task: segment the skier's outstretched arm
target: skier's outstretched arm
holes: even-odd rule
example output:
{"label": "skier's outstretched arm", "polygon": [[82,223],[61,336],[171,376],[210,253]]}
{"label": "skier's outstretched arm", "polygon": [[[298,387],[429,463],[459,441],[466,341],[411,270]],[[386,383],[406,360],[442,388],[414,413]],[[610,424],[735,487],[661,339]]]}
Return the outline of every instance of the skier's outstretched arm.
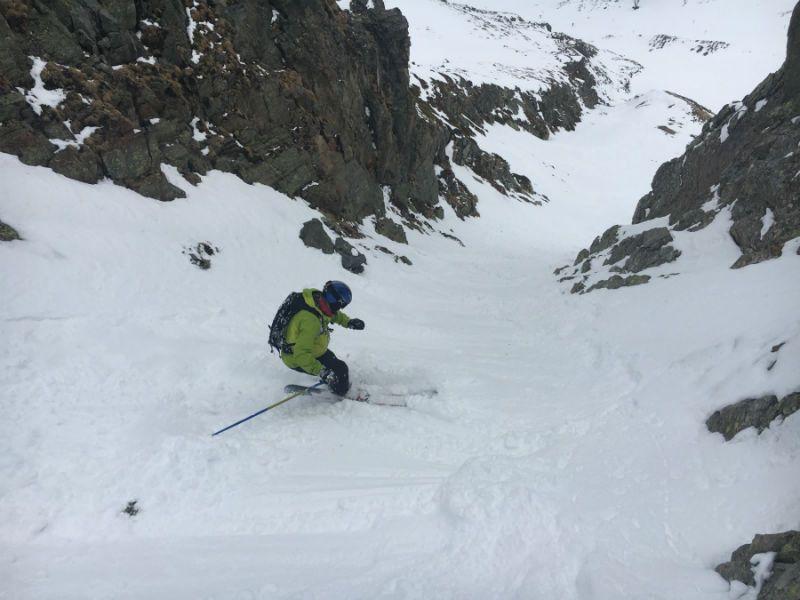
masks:
{"label": "skier's outstretched arm", "polygon": [[360,319],[350,318],[346,315],[340,311],[334,318],[333,321],[342,326],[350,329],[359,330],[363,330],[365,327],[364,321]]}
{"label": "skier's outstretched arm", "polygon": [[347,328],[351,319],[342,311],[338,311],[332,319],[332,323],[333,322],[343,327]]}

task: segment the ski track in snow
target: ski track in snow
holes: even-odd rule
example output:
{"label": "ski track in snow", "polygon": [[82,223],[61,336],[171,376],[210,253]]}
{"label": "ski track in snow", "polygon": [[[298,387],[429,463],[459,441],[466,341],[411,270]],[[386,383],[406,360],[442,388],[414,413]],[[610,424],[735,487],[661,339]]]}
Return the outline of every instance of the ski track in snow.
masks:
{"label": "ski track in snow", "polygon": [[[796,414],[760,434],[748,429],[729,442],[705,430],[704,421],[715,409],[750,395],[785,394],[796,389],[800,347],[796,242],[778,259],[734,271],[727,268],[737,256],[722,211],[705,231],[675,236],[683,257],[655,273],[681,275],[625,290],[574,296],[551,274],[612,223],[626,223],[659,164],[677,155],[698,130],[682,100],[645,88],[635,96],[588,113],[575,132],[560,132],[546,142],[501,126],[487,127],[480,145],[503,155],[551,201],[538,207],[505,198],[464,168],[453,169],[480,197],[480,218],[462,222],[449,210],[437,228],[463,239],[465,248],[441,237],[409,233],[409,247],[386,241],[366,226],[367,273],[345,277],[334,258],[300,246],[296,231],[316,212],[262,185],[248,186],[231,175],[211,172],[196,189],[167,167],[167,176],[188,193],[188,199],[157,203],[105,182],[89,187],[0,154],[0,218],[17,228],[25,241],[0,244],[0,390],[4,411],[0,432],[0,598],[455,598],[598,599],[639,598],[728,599],[728,585],[711,570],[755,533],[797,528],[800,419]],[[210,433],[278,400],[285,384],[312,381],[285,369],[266,348],[266,325],[287,293],[337,276],[355,290],[349,314],[366,320],[365,332],[335,331],[331,348],[349,363],[357,385],[439,389],[437,396],[409,396],[407,409],[303,396],[213,439]],[[207,272],[191,266],[183,249],[205,240],[220,248]],[[410,257],[415,265],[405,269],[374,248],[377,243]],[[142,511],[132,519],[120,511],[134,498]],[[685,38],[716,39],[683,24]]]}

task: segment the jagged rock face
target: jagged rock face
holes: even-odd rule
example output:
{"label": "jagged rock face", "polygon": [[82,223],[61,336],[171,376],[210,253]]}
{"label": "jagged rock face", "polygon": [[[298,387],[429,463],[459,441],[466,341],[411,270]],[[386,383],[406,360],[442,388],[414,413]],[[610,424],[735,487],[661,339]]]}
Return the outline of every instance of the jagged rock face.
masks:
{"label": "jagged rock face", "polygon": [[[303,196],[314,206],[341,219],[355,220],[385,211],[381,186],[390,187],[392,201],[403,209],[433,216],[439,190],[433,163],[448,141],[444,128],[418,117],[408,75],[408,24],[399,10],[384,10],[380,2],[372,9],[345,13],[329,0],[230,0],[211,3],[174,0],[124,0],[29,3],[7,0],[0,4],[0,150],[15,154],[27,163],[45,165],[80,181],[95,182],[104,176],[144,194],[166,200],[184,194],[166,180],[159,167],[162,162],[175,165],[188,176],[215,168],[235,173],[247,181],[264,183],[288,194]],[[62,90],[60,98],[52,98],[55,88]],[[32,62],[29,56],[41,57],[41,63]]]}
{"label": "jagged rock face", "polygon": [[442,80],[420,83],[430,88],[427,98],[431,105],[447,116],[449,122],[465,135],[471,135],[474,129],[488,123],[500,123],[517,129],[521,128],[542,139],[548,139],[551,132],[560,129],[573,130],[580,120],[584,107],[592,108],[600,102],[596,89],[596,78],[588,67],[589,61],[598,52],[594,47],[581,41],[562,34],[552,34],[580,54],[580,58],[567,64],[565,70],[569,78],[569,83],[557,83],[539,93],[512,89],[493,84],[476,85],[462,77],[455,78],[444,75]]}
{"label": "jagged rock face", "polygon": [[718,565],[715,570],[728,582],[739,581],[751,587],[757,585],[752,568],[754,556],[772,553],[771,574],[761,585],[757,598],[761,600],[788,600],[800,598],[800,531],[792,530],[780,533],[756,535],[751,543],[740,547],[731,554],[731,561]]}
{"label": "jagged rock face", "polygon": [[439,193],[454,210],[457,216],[462,219],[469,216],[479,216],[477,208],[478,200],[477,196],[471,192],[463,182],[456,177],[451,167],[443,169],[438,167]]}
{"label": "jagged rock face", "polygon": [[456,134],[453,140],[452,152],[453,160],[456,164],[469,167],[473,172],[487,180],[492,186],[503,194],[512,196],[525,201],[533,201],[534,191],[530,180],[525,176],[511,172],[508,162],[499,155],[483,151],[473,138]]}

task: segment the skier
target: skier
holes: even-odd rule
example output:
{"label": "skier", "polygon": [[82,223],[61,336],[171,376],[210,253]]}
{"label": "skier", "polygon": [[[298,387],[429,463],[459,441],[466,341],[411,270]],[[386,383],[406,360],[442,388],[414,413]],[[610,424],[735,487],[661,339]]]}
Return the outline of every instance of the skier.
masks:
{"label": "skier", "polygon": [[349,287],[341,281],[328,281],[321,291],[313,288],[304,289],[302,293],[295,292],[289,295],[279,309],[273,321],[269,340],[270,346],[278,350],[282,361],[291,369],[318,377],[327,384],[333,393],[342,396],[350,389],[348,365],[328,349],[330,324],[334,323],[353,330],[362,330],[366,327],[363,320],[349,318],[342,310],[352,300],[352,293]]}

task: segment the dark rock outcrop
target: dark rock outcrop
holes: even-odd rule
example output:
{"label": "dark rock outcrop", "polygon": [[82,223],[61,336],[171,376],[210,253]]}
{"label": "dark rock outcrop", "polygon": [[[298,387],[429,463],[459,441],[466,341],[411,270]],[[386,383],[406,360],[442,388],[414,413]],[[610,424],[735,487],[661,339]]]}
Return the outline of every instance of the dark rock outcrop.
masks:
{"label": "dark rock outcrop", "polygon": [[[757,600],[800,600],[800,531],[791,530],[781,533],[756,535],[751,543],[740,547],[732,553],[730,561],[717,566],[715,570],[728,582],[739,581],[751,587],[761,584]],[[753,556],[766,553],[774,553],[771,566],[771,574],[762,582],[757,582],[753,573]]]}
{"label": "dark rock outcrop", "polygon": [[610,290],[639,285],[646,283],[650,280],[650,276],[646,275],[631,275],[624,277],[617,275],[613,275],[613,276],[605,280],[599,282],[593,285],[585,291],[592,291],[596,289],[608,289]]}
{"label": "dark rock outcrop", "polygon": [[499,155],[483,151],[478,145],[473,138],[457,135],[453,139],[453,160],[456,164],[469,167],[473,172],[488,181],[492,186],[503,194],[513,196],[522,200],[533,201],[534,193],[530,180],[525,176],[511,172],[508,162]]}
{"label": "dark rock outcrop", "polygon": [[800,391],[786,395],[780,399],[774,395],[766,395],[761,397],[745,399],[716,411],[707,419],[706,424],[709,431],[721,433],[726,440],[730,440],[741,431],[753,426],[760,433],[769,427],[775,419],[784,418],[800,410]]}
{"label": "dark rock outcrop", "polygon": [[675,260],[681,253],[668,244],[674,240],[667,228],[663,227],[648,230],[640,234],[625,238],[612,248],[609,257],[604,263],[608,265],[617,263],[627,257],[626,262],[621,266],[622,271],[634,273]]}
{"label": "dark rock outcrop", "polygon": [[376,232],[384,236],[393,241],[400,243],[407,244],[407,239],[405,231],[401,225],[388,218],[379,218],[376,222],[375,226]]}
{"label": "dark rock outcrop", "polygon": [[341,237],[337,237],[334,243],[334,249],[336,253],[340,255],[342,267],[352,273],[359,274],[363,272],[367,263],[366,255],[358,251],[347,241]]}
{"label": "dark rock outcrop", "polygon": [[676,260],[681,253],[668,244],[667,236],[676,231],[696,231],[709,225],[721,211],[728,211],[732,222],[729,233],[742,253],[731,267],[738,268],[782,255],[787,242],[800,236],[800,84],[800,3],[794,9],[790,25],[786,61],[779,71],[770,75],[750,94],[742,100],[726,107],[704,126],[701,134],[688,146],[684,155],[666,163],[659,168],[652,182],[652,190],[639,201],[632,222],[641,226],[657,219],[652,228],[639,235],[620,238],[617,229],[608,230],[600,239],[611,243],[596,243],[588,250],[581,251],[566,278],[582,277],[581,286],[573,283],[573,292],[598,288],[587,284],[594,269],[584,271],[585,262],[610,249],[611,258],[601,255],[614,264],[625,255],[630,257],[618,272],[635,272]]}
{"label": "dark rock outcrop", "polygon": [[1,221],[0,222],[0,242],[7,242],[21,239],[17,231],[9,225]]}
{"label": "dark rock outcrop", "polygon": [[308,247],[319,249],[326,254],[333,254],[335,250],[335,245],[325,230],[322,222],[318,219],[311,219],[303,224],[299,236],[303,243]]}
{"label": "dark rock outcrop", "polygon": [[202,270],[208,270],[212,267],[211,258],[220,252],[219,248],[206,241],[207,242],[200,242],[194,246],[185,248],[184,247],[183,254],[188,255],[191,264],[195,265]]}
{"label": "dark rock outcrop", "polygon": [[440,196],[454,209],[457,216],[462,219],[469,216],[475,217],[479,215],[477,208],[478,200],[477,196],[470,191],[465,184],[458,179],[451,168],[439,169],[438,180]]}
{"label": "dark rock outcrop", "polygon": [[[673,236],[667,227],[657,227],[637,234],[625,236],[620,226],[613,226],[595,239],[588,249],[582,250],[577,256],[572,266],[566,266],[557,270],[556,274],[568,273],[559,280],[566,281],[581,278],[581,281],[574,283],[571,289],[571,293],[583,293],[599,289],[617,289],[647,283],[652,276],[639,274],[641,271],[675,261],[682,253],[672,246]],[[595,269],[595,265],[610,266],[607,277],[589,285],[586,283],[590,275]]]}

